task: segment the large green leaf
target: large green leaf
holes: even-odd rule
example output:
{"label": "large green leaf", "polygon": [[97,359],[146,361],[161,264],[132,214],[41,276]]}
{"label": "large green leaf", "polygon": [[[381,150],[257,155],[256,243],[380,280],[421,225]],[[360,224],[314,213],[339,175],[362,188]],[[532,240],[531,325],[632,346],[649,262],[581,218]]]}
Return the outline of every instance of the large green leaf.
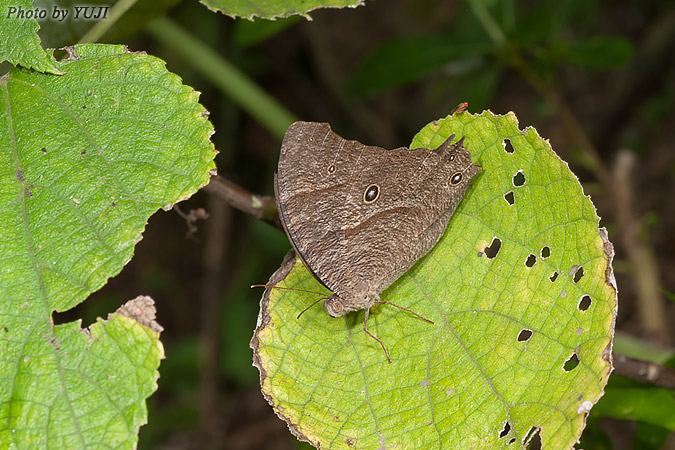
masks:
{"label": "large green leaf", "polygon": [[48,11],[44,9],[34,8],[31,0],[0,0],[0,62],[7,60],[13,64],[45,72],[56,74],[60,73],[41,46],[37,33],[39,26],[36,18],[44,16],[48,18]]}
{"label": "large green leaf", "polygon": [[[436,147],[452,134],[463,136],[474,161],[483,167],[436,247],[380,296],[435,321],[431,326],[407,312],[385,305],[372,308],[369,329],[385,343],[394,362],[388,363],[378,343],[363,332],[363,311],[336,319],[317,306],[297,320],[296,315],[318,298],[306,293],[274,289],[264,292],[259,321],[252,343],[255,365],[260,369],[263,394],[297,437],[321,448],[341,449],[362,448],[510,448],[525,444],[538,429],[545,449],[570,448],[579,438],[588,411],[601,396],[611,369],[610,356],[616,304],[611,267],[612,249],[591,202],[572,173],[533,128],[519,130],[515,115],[496,116],[488,111],[478,115],[462,113],[428,125],[413,139],[412,147]],[[271,277],[270,284],[319,292],[327,292],[293,256]]]}
{"label": "large green leaf", "polygon": [[201,2],[213,11],[218,11],[229,16],[245,18],[251,20],[255,17],[266,19],[273,19],[281,17],[288,17],[294,15],[302,15],[309,17],[308,12],[320,8],[333,8],[356,7],[364,4],[364,0],[250,0],[201,0]]}
{"label": "large green leaf", "polygon": [[72,48],[69,59],[52,62],[66,75],[54,76],[16,68],[0,79],[0,239],[0,448],[89,448],[103,445],[113,448],[134,448],[139,426],[146,421],[145,399],[156,389],[157,368],[163,353],[158,333],[117,314],[82,331],[79,323],[53,324],[52,312],[70,310],[119,272],[130,259],[150,214],[188,197],[208,181],[215,152],[209,140],[213,130],[195,92],[166,70],[162,61],[144,54],[127,52],[123,46],[90,45]]}

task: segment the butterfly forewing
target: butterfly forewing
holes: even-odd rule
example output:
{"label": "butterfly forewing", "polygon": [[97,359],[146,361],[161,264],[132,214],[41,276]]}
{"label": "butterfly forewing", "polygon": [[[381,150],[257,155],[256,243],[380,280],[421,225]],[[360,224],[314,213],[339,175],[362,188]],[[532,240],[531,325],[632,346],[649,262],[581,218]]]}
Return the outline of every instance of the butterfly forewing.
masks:
{"label": "butterfly forewing", "polygon": [[[345,140],[333,132],[328,124],[296,122],[288,130],[282,146],[276,183],[277,200],[282,221],[294,248],[310,271],[330,290],[345,298],[367,286],[374,293],[379,293],[406,271],[435,244],[442,234],[450,217],[468,188],[470,180],[481,168],[471,162],[469,153],[460,145],[442,147],[436,150],[400,148],[389,150]],[[450,181],[453,175],[463,172],[462,182],[454,186]]]}

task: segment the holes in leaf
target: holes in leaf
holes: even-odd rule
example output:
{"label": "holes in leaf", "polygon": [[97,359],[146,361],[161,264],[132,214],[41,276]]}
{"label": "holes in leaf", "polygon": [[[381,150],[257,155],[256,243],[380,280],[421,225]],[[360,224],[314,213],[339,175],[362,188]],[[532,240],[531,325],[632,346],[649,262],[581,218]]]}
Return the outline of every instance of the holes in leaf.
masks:
{"label": "holes in leaf", "polygon": [[584,295],[581,299],[578,305],[578,309],[581,311],[585,311],[588,310],[592,303],[591,297],[588,295]]}
{"label": "holes in leaf", "polygon": [[525,177],[522,171],[518,171],[514,176],[512,182],[513,180],[513,185],[517,187],[523,186],[525,183]]}
{"label": "holes in leaf", "polygon": [[545,259],[549,257],[550,255],[550,249],[548,246],[544,246],[541,250],[541,255],[542,259]]}
{"label": "holes in leaf", "polygon": [[574,282],[577,283],[578,283],[581,278],[582,278],[584,274],[583,267],[580,267],[578,271],[576,273],[574,277]]}
{"label": "holes in leaf", "polygon": [[509,205],[513,205],[515,201],[514,195],[513,191],[510,191],[505,194],[504,193],[504,198]]}
{"label": "holes in leaf", "polygon": [[505,421],[503,429],[500,431],[499,436],[500,439],[505,437],[509,434],[511,427],[509,423]]}
{"label": "holes in leaf", "polygon": [[529,268],[533,267],[535,265],[536,261],[536,256],[533,254],[529,254],[525,262],[525,265]]}
{"label": "holes in leaf", "polygon": [[515,150],[510,140],[511,139],[506,138],[503,142],[504,149],[506,153],[513,154]]}
{"label": "holes in leaf", "polygon": [[485,254],[488,259],[492,259],[495,258],[499,251],[501,247],[501,240],[495,237],[492,241],[490,246],[486,247],[484,250]]}
{"label": "holes in leaf", "polygon": [[574,265],[570,271],[569,275],[573,275],[573,279],[574,283],[578,283],[580,280],[584,275],[583,267],[579,265]]}
{"label": "holes in leaf", "polygon": [[541,450],[542,448],[540,434],[540,429],[536,427],[531,427],[523,440],[523,445],[528,444],[528,450]]}
{"label": "holes in leaf", "polygon": [[519,343],[520,342],[528,341],[532,336],[533,332],[531,330],[527,329],[522,329],[518,335],[517,339]]}
{"label": "holes in leaf", "polygon": [[577,352],[573,353],[571,357],[565,362],[563,367],[566,372],[569,372],[577,367],[579,363],[579,359],[576,353]]}
{"label": "holes in leaf", "polygon": [[549,278],[549,279],[551,282],[555,282],[555,280],[556,280],[558,276],[558,272],[554,272]]}

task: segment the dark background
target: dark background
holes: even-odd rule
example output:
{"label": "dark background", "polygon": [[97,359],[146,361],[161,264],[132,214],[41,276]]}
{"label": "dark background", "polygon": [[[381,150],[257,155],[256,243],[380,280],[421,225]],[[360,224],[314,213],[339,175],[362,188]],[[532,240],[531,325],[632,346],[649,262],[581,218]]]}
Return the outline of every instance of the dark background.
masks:
{"label": "dark background", "polygon": [[[534,126],[570,166],[593,201],[616,249],[615,269],[619,292],[617,328],[622,335],[640,338],[641,345],[657,349],[672,347],[675,291],[675,240],[675,150],[672,142],[675,123],[675,5],[672,1],[626,2],[561,0],[486,3],[506,41],[497,44],[467,1],[369,0],[362,8],[312,11],[312,21],[296,18],[270,22],[258,19],[253,23],[212,13],[195,2],[184,2],[171,9],[167,15],[244,72],[299,119],[329,122],[342,137],[391,148],[408,145],[416,132],[428,122],[446,116],[455,105],[467,100],[470,112],[516,113],[521,127]],[[177,206],[184,214],[201,207],[211,214],[211,232],[203,220],[191,234],[186,219],[175,211],[160,212],[151,218],[133,259],[108,285],[72,312],[72,317],[83,317],[85,326],[141,293],[155,298],[167,358],[161,364],[158,392],[149,399],[149,424],[141,428],[139,448],[301,449],[261,396],[249,344],[255,326],[261,290],[248,287],[266,281],[291,246],[282,233],[201,193]],[[271,196],[280,140],[241,110],[178,55],[142,31],[114,41],[165,59],[168,67],[198,91],[214,125],[218,173],[252,192]],[[644,449],[636,423],[600,418],[590,420],[585,448]],[[672,435],[663,448],[675,448]]]}

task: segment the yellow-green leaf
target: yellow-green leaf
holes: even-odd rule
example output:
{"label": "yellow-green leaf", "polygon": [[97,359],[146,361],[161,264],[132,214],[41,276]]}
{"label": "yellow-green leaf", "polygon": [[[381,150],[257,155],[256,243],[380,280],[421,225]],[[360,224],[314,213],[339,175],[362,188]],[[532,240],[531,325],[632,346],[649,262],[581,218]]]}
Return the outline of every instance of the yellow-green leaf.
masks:
{"label": "yellow-green leaf", "polygon": [[[538,431],[545,449],[570,448],[580,437],[588,411],[602,395],[611,367],[610,358],[616,303],[611,266],[612,249],[591,202],[572,173],[533,128],[520,130],[514,115],[497,116],[487,111],[478,115],[463,113],[427,125],[414,139],[411,147],[437,147],[451,134],[462,137],[475,162],[483,167],[454,215],[440,243],[381,295],[381,299],[402,305],[434,321],[433,326],[386,304],[372,308],[369,329],[385,343],[394,362],[389,364],[378,343],[363,332],[364,312],[333,319],[319,306],[309,310],[297,321],[297,314],[319,297],[304,293],[271,289],[262,298],[259,323],[252,341],[255,365],[260,369],[263,394],[295,435],[319,448],[342,449],[367,448],[512,448],[523,446]],[[270,280],[270,284],[319,292],[327,292],[295,258],[288,258]]]}

